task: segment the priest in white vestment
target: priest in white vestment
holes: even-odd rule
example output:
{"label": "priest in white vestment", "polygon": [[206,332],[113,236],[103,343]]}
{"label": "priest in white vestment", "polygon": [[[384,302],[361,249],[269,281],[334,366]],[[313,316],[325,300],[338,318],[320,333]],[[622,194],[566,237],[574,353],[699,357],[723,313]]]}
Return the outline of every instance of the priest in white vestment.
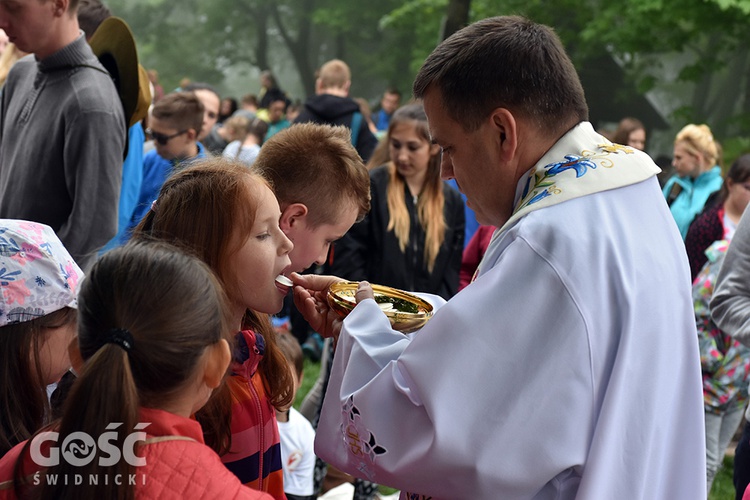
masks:
{"label": "priest in white vestment", "polygon": [[580,81],[553,30],[518,17],[498,17],[474,23],[442,43],[426,61],[415,83],[415,95],[423,99],[434,141],[443,148],[442,177],[455,178],[481,223],[499,226],[472,283],[448,302],[430,296],[438,310],[422,329],[407,336],[393,329],[366,284],[359,287],[358,304],[342,323],[336,320],[322,297],[334,277],[295,276],[295,301],[315,329],[339,338],[316,438],[316,453],[327,462],[355,476],[402,490],[402,498],[469,499],[706,500],[702,385],[685,247],[654,176],[659,170],[645,153],[609,142],[591,127]]}

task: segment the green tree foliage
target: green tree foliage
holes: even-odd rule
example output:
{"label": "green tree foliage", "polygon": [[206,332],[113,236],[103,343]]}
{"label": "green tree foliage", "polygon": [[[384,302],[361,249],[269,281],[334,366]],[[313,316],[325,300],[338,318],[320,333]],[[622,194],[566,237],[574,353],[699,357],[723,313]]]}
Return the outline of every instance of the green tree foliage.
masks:
{"label": "green tree foliage", "polygon": [[688,121],[708,122],[718,135],[750,131],[750,56],[746,49],[749,41],[750,0],[624,0],[620,2],[601,0],[381,0],[373,3],[347,0],[187,0],[177,3],[160,0],[109,0],[111,9],[129,22],[137,38],[144,65],[159,69],[165,88],[171,88],[184,76],[220,85],[226,69],[240,63],[260,69],[294,68],[305,94],[313,93],[314,71],[325,61],[335,57],[347,60],[353,71],[352,93],[375,101],[385,86],[396,85],[408,97],[411,83],[423,60],[438,42],[446,22],[452,30],[461,15],[445,15],[469,9],[469,21],[495,15],[520,14],[555,27],[580,70],[605,57],[615,57],[627,77],[642,92],[657,90],[677,100],[671,120],[680,125]]}
{"label": "green tree foliage", "polygon": [[750,81],[748,77],[750,61],[746,50],[750,37],[747,27],[750,17],[750,0],[625,0],[621,2],[610,2],[603,0],[564,0],[552,3],[539,0],[523,1],[474,0],[473,19],[501,13],[519,13],[555,27],[571,53],[579,68],[604,53],[614,56],[641,92],[656,90],[681,96],[682,103],[670,118],[679,125],[689,122],[707,122],[718,136],[749,131],[746,115],[750,112]]}
{"label": "green tree foliage", "polygon": [[334,0],[186,0],[177,4],[164,0],[111,0],[109,4],[113,11],[129,23],[137,39],[142,60],[146,66],[158,69],[165,88],[173,88],[182,77],[219,84],[227,67],[242,63],[261,69],[275,69],[292,64],[307,95],[314,91],[314,72],[322,63],[333,58],[342,58],[350,64],[353,74],[353,91],[372,98],[389,85],[397,85],[405,90],[413,75],[410,71],[413,54],[411,48],[415,38],[413,32],[385,29],[381,24],[382,18],[401,3],[396,0],[384,0],[364,5],[358,2]]}

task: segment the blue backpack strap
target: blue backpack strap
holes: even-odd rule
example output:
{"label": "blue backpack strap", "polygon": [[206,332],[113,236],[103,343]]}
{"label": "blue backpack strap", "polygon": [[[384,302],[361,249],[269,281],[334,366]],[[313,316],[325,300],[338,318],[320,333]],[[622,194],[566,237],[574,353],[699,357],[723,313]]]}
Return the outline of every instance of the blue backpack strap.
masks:
{"label": "blue backpack strap", "polygon": [[352,114],[352,119],[350,127],[351,133],[351,141],[352,145],[356,148],[359,132],[361,127],[362,119],[362,115],[359,111]]}

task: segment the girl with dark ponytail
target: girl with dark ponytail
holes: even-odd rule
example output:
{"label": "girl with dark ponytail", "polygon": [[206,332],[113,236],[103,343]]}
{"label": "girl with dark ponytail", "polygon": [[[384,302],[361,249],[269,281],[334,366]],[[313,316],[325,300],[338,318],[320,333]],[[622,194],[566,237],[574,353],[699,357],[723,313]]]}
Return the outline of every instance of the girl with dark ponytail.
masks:
{"label": "girl with dark ponytail", "polygon": [[78,343],[85,365],[64,404],[62,419],[24,444],[12,449],[0,462],[0,489],[12,489],[19,498],[65,499],[191,498],[269,498],[245,487],[224,468],[215,452],[204,444],[200,425],[189,417],[206,403],[214,390],[221,385],[231,356],[227,339],[229,313],[222,288],[209,268],[199,260],[163,243],[136,242],[106,253],[96,262],[84,282],[79,295]]}

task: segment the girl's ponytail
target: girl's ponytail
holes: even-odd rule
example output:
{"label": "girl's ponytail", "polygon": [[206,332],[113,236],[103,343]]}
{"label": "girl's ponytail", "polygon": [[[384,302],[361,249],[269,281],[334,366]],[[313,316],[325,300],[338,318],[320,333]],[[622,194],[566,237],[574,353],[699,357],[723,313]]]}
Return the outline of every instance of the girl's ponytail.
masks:
{"label": "girl's ponytail", "polygon": [[[89,498],[127,500],[135,498],[136,469],[124,454],[137,451],[131,446],[126,446],[125,439],[133,432],[139,432],[134,428],[138,422],[139,398],[126,349],[114,342],[107,342],[87,361],[84,370],[74,385],[64,405],[63,417],[60,422],[57,445],[60,449],[60,464],[47,470],[48,477],[56,477],[57,483],[67,480],[72,487],[63,489],[46,483],[42,489],[41,499]],[[106,443],[120,451],[120,458],[112,465],[107,465],[116,458],[100,447],[100,443],[111,434]],[[86,465],[78,466],[70,463],[65,458],[69,453],[84,461],[92,458]],[[94,448],[84,441],[75,437],[78,432],[87,435],[94,441]],[[70,436],[70,443],[65,446]]]}
{"label": "girl's ponytail", "polygon": [[[15,486],[20,498],[26,498],[29,488],[34,498],[55,499],[63,498],[134,499],[137,488],[146,484],[149,464],[142,462],[147,453],[142,444],[151,427],[138,424],[141,408],[169,410],[171,404],[193,397],[190,393],[200,362],[207,348],[225,340],[228,335],[230,312],[220,283],[204,263],[166,243],[135,241],[106,253],[95,263],[82,285],[78,300],[78,343],[85,366],[64,404],[61,421],[44,430],[59,431],[57,442],[59,463],[50,465],[37,463],[40,482],[31,482],[23,476],[22,467],[16,467]],[[22,456],[33,455],[35,437],[28,442]],[[203,394],[196,394],[194,404],[199,404]],[[42,455],[48,456],[43,446]]]}

